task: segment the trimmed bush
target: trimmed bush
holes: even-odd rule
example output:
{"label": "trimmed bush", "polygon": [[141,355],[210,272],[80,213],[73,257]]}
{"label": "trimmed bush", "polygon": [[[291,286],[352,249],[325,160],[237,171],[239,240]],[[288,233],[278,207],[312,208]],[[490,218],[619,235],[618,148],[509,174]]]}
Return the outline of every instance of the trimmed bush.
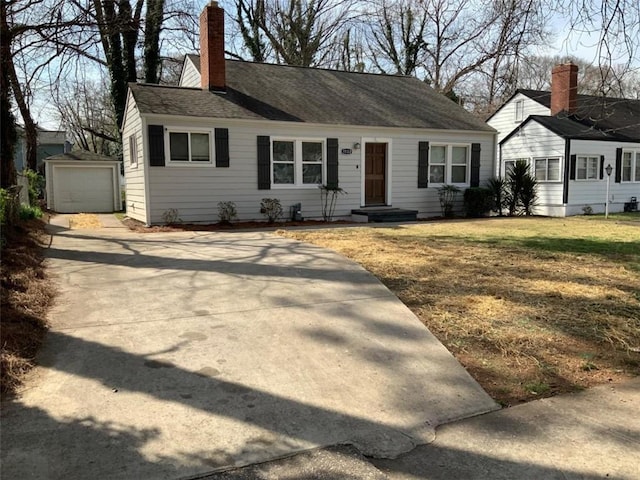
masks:
{"label": "trimmed bush", "polygon": [[269,224],[271,224],[278,220],[282,216],[283,212],[283,208],[279,199],[275,198],[263,198],[261,202],[260,208],[260,212],[266,216]]}
{"label": "trimmed bush", "polygon": [[465,190],[464,195],[464,206],[467,217],[477,218],[487,216],[493,207],[493,191],[487,188],[481,187],[472,187]]}
{"label": "trimmed bush", "polygon": [[237,218],[237,211],[236,204],[230,200],[226,202],[218,202],[218,216],[220,224],[230,224],[233,220]]}

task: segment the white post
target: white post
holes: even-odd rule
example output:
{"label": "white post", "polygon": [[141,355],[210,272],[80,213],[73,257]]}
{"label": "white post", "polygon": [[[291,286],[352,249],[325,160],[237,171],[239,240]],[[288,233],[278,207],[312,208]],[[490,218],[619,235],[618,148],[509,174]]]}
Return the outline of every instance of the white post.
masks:
{"label": "white post", "polygon": [[608,219],[609,211],[609,199],[610,179],[610,175],[611,174],[607,175],[606,198],[605,209],[605,219]]}

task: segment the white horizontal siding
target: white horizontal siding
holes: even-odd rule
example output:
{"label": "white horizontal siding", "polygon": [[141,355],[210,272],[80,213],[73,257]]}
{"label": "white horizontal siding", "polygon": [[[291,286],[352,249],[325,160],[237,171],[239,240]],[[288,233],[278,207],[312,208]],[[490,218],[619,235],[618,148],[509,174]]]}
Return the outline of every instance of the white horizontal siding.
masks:
{"label": "white horizontal siding", "polygon": [[[605,160],[604,165],[610,164],[613,168],[610,180],[610,203],[609,208],[610,212],[616,212],[623,211],[625,202],[629,201],[632,196],[640,199],[640,182],[627,182],[615,183],[616,148],[633,148],[640,149],[640,143],[626,143],[580,140],[571,140],[571,154],[579,156],[604,156]],[[571,180],[569,186],[569,196],[567,208],[567,215],[582,214],[584,206],[590,206],[595,213],[603,213],[605,208],[607,175],[605,171],[603,180],[591,180],[587,181]]]}
{"label": "white horizontal siding", "polygon": [[[550,109],[542,105],[536,101],[522,94],[517,94],[509,101],[502,106],[502,107],[487,123],[492,127],[498,131],[497,144],[501,141],[525,120],[529,115],[550,115]],[[515,108],[516,102],[522,100],[524,108],[523,112],[522,121],[515,121]]]}
{"label": "white horizontal siding", "polygon": [[[133,95],[129,92],[124,128],[122,133],[124,170],[126,186],[125,191],[126,200],[125,203],[125,209],[126,215],[147,224],[145,188],[145,144],[143,134],[143,123],[134,100]],[[133,166],[130,164],[128,140],[131,135],[135,135],[137,148],[137,163]]]}
{"label": "white horizontal siding", "polygon": [[200,74],[191,60],[187,57],[185,57],[183,68],[179,82],[179,86],[184,87],[192,87],[197,88],[201,87],[201,78]]}
{"label": "white horizontal siding", "polygon": [[560,182],[538,182],[538,201],[534,212],[539,215],[562,216],[564,212],[563,195],[563,179],[565,164],[565,140],[536,122],[530,122],[524,126],[519,135],[515,135],[506,141],[502,146],[502,164],[501,171],[504,172],[504,161],[525,158],[531,162],[532,174],[534,168],[532,160],[538,157],[560,157]]}
{"label": "white horizontal siding", "polygon": [[[389,160],[392,166],[391,203],[394,207],[417,209],[421,216],[440,215],[437,188],[417,189],[418,141],[444,143],[481,143],[481,182],[490,177],[493,171],[494,133],[437,132],[416,130],[298,125],[267,122],[222,122],[213,124],[205,120],[183,120],[154,118],[152,123],[178,127],[229,128],[230,168],[218,168],[213,165],[149,167],[151,223],[162,223],[162,213],[174,208],[183,222],[217,222],[217,202],[235,201],[240,220],[261,220],[265,218],[259,211],[261,198],[278,198],[285,210],[285,217],[289,216],[289,207],[296,203],[302,203],[302,213],[305,218],[321,218],[320,190],[316,187],[304,188],[275,188],[268,190],[257,190],[257,136],[301,138],[339,138],[339,151],[352,148],[353,154],[339,154],[339,184],[347,194],[339,196],[335,213],[335,217],[349,217],[351,210],[361,206],[363,138],[391,139]],[[361,143],[361,150],[353,150],[355,143]]]}

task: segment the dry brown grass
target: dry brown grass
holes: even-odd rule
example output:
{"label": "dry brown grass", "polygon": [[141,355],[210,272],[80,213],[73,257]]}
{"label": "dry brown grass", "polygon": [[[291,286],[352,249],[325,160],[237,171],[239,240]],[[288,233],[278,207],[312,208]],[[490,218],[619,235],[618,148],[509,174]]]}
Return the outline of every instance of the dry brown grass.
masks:
{"label": "dry brown grass", "polygon": [[70,228],[75,229],[98,229],[102,227],[102,224],[96,214],[80,213],[71,216],[69,220]]}
{"label": "dry brown grass", "polygon": [[578,218],[564,219],[542,219],[521,218],[437,223],[391,228],[358,228],[282,233],[287,236],[331,248],[362,264],[398,295],[445,345],[496,400],[506,405],[608,382],[615,382],[640,373],[640,226]]}
{"label": "dry brown grass", "polygon": [[12,228],[3,228],[5,243],[2,248],[2,261],[0,269],[1,287],[0,348],[0,363],[1,367],[0,386],[3,395],[13,393],[20,384],[23,376],[33,365],[33,359],[41,344],[47,328],[46,313],[53,299],[54,290],[47,276],[43,265],[42,246],[48,239],[44,232],[44,224],[38,220],[33,220]]}

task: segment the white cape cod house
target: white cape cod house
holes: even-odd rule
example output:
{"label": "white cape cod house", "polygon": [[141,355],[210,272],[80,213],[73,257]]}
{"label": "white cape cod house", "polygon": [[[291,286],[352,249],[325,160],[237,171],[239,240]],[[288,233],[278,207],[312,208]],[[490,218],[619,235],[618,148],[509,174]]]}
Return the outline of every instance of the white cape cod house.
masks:
{"label": "white cape cod house", "polygon": [[[504,176],[514,162],[521,159],[528,161],[538,182],[538,204],[534,213],[552,216],[570,216],[587,212],[604,213],[607,196],[607,182],[609,182],[609,211],[614,212],[636,209],[640,193],[640,99],[612,98],[577,94],[577,65],[565,64],[553,68],[551,91],[518,90],[487,122],[498,131],[498,154],[496,175]],[[610,165],[611,176],[606,174]]]}
{"label": "white cape cod house", "polygon": [[441,215],[437,188],[448,183],[463,188],[481,184],[495,172],[495,130],[414,77],[368,74],[228,60],[224,58],[224,11],[213,1],[201,14],[201,56],[186,55],[179,87],[131,83],[123,126],[127,215],[148,225],[163,223],[163,213],[174,209],[183,222],[217,222],[219,202],[235,202],[240,220],[264,220],[259,207],[262,198],[278,198],[285,210],[300,202],[304,218],[321,218],[320,185],[340,186],[346,193],[338,198],[335,218],[349,218],[354,210],[364,208],[401,208],[421,217]]}

